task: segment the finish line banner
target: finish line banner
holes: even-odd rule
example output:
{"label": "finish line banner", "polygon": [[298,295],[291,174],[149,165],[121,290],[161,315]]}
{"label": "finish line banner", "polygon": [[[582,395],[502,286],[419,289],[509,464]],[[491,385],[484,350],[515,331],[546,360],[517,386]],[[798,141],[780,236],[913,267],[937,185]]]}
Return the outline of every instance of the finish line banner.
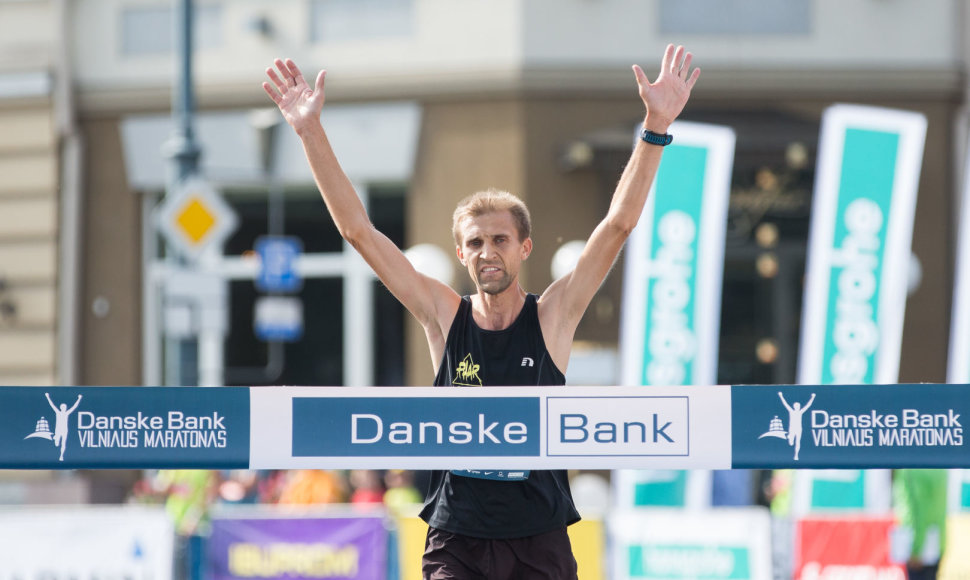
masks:
{"label": "finish line banner", "polygon": [[653,469],[970,467],[970,453],[964,441],[962,422],[970,415],[970,385],[922,384],[914,385],[842,385],[655,387],[522,387],[448,388],[420,387],[0,387],[0,469],[190,468],[459,469],[504,472],[511,470],[648,468]]}

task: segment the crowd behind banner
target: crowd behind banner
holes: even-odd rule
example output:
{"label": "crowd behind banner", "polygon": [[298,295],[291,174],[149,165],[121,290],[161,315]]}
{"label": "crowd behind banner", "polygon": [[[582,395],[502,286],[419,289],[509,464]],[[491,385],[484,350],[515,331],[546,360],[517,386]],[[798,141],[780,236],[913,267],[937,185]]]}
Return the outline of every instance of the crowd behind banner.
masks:
{"label": "crowd behind banner", "polygon": [[[180,469],[147,471],[132,489],[130,502],[141,504],[163,504],[173,524],[176,537],[173,559],[175,580],[211,578],[207,540],[213,533],[212,514],[231,507],[258,506],[279,506],[294,513],[323,506],[352,506],[358,508],[382,508],[391,513],[406,512],[423,501],[423,495],[415,484],[416,473],[421,486],[423,473],[404,470],[354,470],[344,471],[311,469],[301,470],[199,470]],[[228,572],[230,563],[252,572],[252,577],[272,577],[260,572],[262,551],[241,549],[222,559],[223,566]],[[333,569],[359,569],[344,563]],[[363,553],[373,552],[373,543]],[[304,553],[295,557],[300,558],[312,557]]]}
{"label": "crowd behind banner", "polygon": [[[890,579],[956,578],[970,570],[970,515],[947,504],[948,470],[894,470],[891,511],[875,513],[851,509],[800,512],[792,503],[793,470],[760,471],[764,477],[748,505],[686,509],[666,507],[617,506],[603,473],[571,472],[583,521],[569,529],[583,579],[690,578],[813,579],[846,575]],[[344,578],[390,580],[420,578],[420,560],[427,526],[416,517],[421,504],[424,472],[404,470],[297,470],[265,471],[149,470],[132,490],[130,508],[143,509],[146,503],[166,512],[176,539],[172,548],[173,580],[229,580],[253,578]]]}
{"label": "crowd behind banner", "polygon": [[[149,472],[134,490],[129,505],[105,506],[20,507],[7,509],[0,521],[0,545],[3,551],[0,580],[80,578],[129,578],[133,580],[200,580],[348,578],[359,580],[415,580],[421,577],[420,563],[427,526],[417,517],[416,487],[385,482],[407,481],[414,472],[374,472],[365,476],[346,472],[310,472]],[[765,482],[767,494],[750,506],[679,509],[667,507],[619,507],[601,492],[611,490],[602,472],[574,472],[571,479],[584,521],[568,528],[583,580],[687,578],[772,580],[838,578],[939,578],[948,580],[968,577],[970,566],[970,513],[947,510],[946,470],[898,470],[894,473],[893,512],[868,513],[854,509],[793,514],[786,471]],[[388,492],[399,489],[406,499],[398,504]],[[340,499],[341,503],[313,503],[313,499]],[[302,503],[279,504],[284,495]],[[260,503],[260,492],[276,503]],[[392,505],[375,502],[379,494]]]}
{"label": "crowd behind banner", "polygon": [[415,477],[422,478],[422,472],[402,470],[351,470],[345,471],[308,469],[304,470],[268,470],[264,471],[244,470],[155,470],[146,472],[145,477],[136,483],[131,494],[132,501],[138,503],[154,503],[164,501],[182,533],[193,533],[199,522],[198,515],[214,504],[276,504],[289,505],[352,504],[385,504],[392,507],[402,504],[420,502],[424,499],[418,488],[423,482],[415,482]]}

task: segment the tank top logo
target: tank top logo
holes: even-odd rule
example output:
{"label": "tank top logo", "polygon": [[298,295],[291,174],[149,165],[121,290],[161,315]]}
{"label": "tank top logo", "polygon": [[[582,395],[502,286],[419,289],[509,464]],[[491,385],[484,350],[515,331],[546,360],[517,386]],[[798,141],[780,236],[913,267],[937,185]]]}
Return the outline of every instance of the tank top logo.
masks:
{"label": "tank top logo", "polygon": [[469,386],[483,386],[478,373],[480,365],[474,363],[469,352],[464,359],[458,364],[455,376],[452,382],[454,385]]}

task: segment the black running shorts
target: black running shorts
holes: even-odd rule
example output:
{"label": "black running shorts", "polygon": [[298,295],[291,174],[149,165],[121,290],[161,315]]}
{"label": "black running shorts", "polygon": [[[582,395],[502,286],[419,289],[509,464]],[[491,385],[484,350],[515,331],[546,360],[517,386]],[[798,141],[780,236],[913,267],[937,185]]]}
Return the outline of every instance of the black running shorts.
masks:
{"label": "black running shorts", "polygon": [[451,533],[429,527],[422,564],[423,578],[427,580],[474,579],[501,580],[577,580],[577,563],[572,553],[570,541],[565,528],[533,536],[511,539],[487,539],[470,537]]}

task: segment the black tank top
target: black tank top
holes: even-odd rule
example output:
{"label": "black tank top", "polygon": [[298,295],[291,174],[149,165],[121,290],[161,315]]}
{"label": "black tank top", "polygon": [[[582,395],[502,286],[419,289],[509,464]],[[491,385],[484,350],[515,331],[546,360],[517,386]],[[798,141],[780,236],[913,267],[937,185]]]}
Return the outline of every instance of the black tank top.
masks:
{"label": "black tank top", "polygon": [[[462,535],[490,539],[526,537],[562,528],[581,519],[572,501],[566,470],[531,471],[527,479],[519,481],[500,481],[462,476],[451,471],[432,471],[426,503],[420,515],[431,527]],[[495,331],[483,330],[474,322],[470,297],[463,297],[448,335],[444,354],[434,384],[438,386],[508,386],[565,385],[565,377],[554,364],[546,348],[539,324],[536,294],[527,294],[524,306],[514,322],[506,329]]]}

